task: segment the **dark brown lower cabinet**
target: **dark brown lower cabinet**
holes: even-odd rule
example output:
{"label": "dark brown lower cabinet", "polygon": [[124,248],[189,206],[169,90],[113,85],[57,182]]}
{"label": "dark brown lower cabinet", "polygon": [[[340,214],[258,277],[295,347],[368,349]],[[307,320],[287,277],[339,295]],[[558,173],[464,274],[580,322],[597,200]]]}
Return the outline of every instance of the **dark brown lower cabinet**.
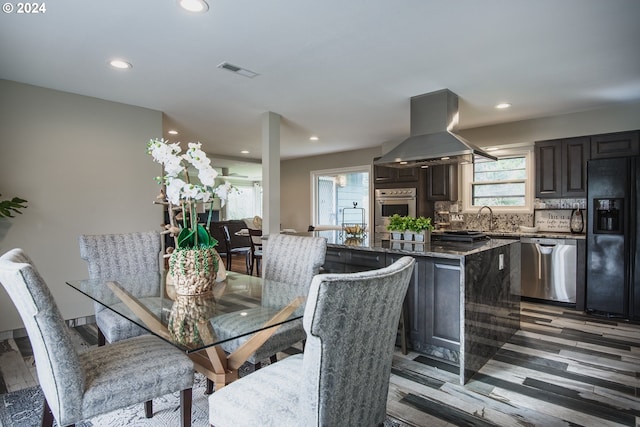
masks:
{"label": "dark brown lower cabinet", "polygon": [[[458,351],[460,344],[460,263],[454,260],[415,256],[416,262],[412,279],[408,289],[405,301],[408,316],[409,338],[409,346],[415,350],[421,352],[432,353],[432,346]],[[387,265],[391,264],[403,255],[387,254]]]}
{"label": "dark brown lower cabinet", "polygon": [[[418,352],[432,353],[433,347],[439,347],[455,351],[459,351],[460,331],[460,264],[458,260],[445,259],[419,256],[415,256],[416,262],[412,278],[405,299],[405,305],[408,332],[409,347]],[[380,268],[393,263],[404,255],[400,254],[343,248],[328,247],[323,268],[327,273],[341,273],[365,271]]]}
{"label": "dark brown lower cabinet", "polygon": [[343,248],[328,247],[325,256],[325,262],[323,266],[324,271],[330,273],[348,273],[364,271],[376,269],[386,266],[386,258],[384,252],[379,252],[359,250],[355,250]]}

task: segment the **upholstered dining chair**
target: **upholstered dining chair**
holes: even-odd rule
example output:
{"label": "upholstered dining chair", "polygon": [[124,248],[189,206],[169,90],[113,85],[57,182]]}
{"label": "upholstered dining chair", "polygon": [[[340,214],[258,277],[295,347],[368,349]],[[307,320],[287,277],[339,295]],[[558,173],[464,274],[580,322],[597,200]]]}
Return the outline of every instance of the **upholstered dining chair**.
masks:
{"label": "upholstered dining chair", "polygon": [[262,233],[263,235],[262,229],[254,229],[250,228],[248,229],[251,245],[250,261],[249,274],[253,276],[254,265],[256,268],[256,275],[259,276],[261,275],[261,264],[263,252]]}
{"label": "upholstered dining chair", "polygon": [[[142,274],[159,274],[161,270],[160,266],[161,250],[161,236],[159,232],[149,231],[118,234],[84,235],[79,235],[80,257],[88,263],[89,278],[108,278],[115,279],[120,276]],[[94,305],[99,345],[103,345],[107,342],[112,343],[124,339],[144,334],[145,330],[111,310],[96,302]],[[142,283],[140,288],[135,290],[136,297],[151,298],[157,298],[160,307],[160,291],[155,282],[149,281],[146,289]]]}
{"label": "upholstered dining chair", "polygon": [[381,426],[385,418],[390,374],[398,323],[402,305],[412,273],[415,260],[407,256],[382,269],[356,273],[317,275],[312,282],[302,321],[308,338],[303,355],[294,355],[242,378],[209,396],[209,422],[214,427],[242,426]]}
{"label": "upholstered dining chair", "polygon": [[[237,330],[246,330],[246,324],[252,324],[257,328],[263,325],[285,306],[299,296],[306,296],[312,280],[324,263],[326,251],[326,239],[319,237],[296,236],[281,234],[269,235],[264,243],[265,257],[263,265],[262,306],[243,311],[243,315],[239,320],[236,313],[223,314],[212,319],[211,323],[214,331],[219,339],[226,339],[238,335]],[[305,339],[306,337],[301,320],[285,323],[254,353],[247,360],[258,370],[261,366],[261,361],[270,357],[272,363],[276,361],[276,354]],[[245,336],[222,343],[221,347],[230,354],[247,341],[251,336]],[[304,309],[304,304],[298,308],[297,313],[302,314]]]}
{"label": "upholstered dining chair", "polygon": [[42,426],[52,426],[54,417],[59,426],[73,425],[83,420],[118,409],[147,401],[169,393],[180,392],[182,426],[189,426],[191,422],[192,390],[194,375],[194,364],[184,352],[156,337],[150,335],[140,336],[104,346],[90,348],[87,352],[78,353],[73,344],[69,331],[48,287],[28,256],[20,249],[13,249],[0,258],[0,281],[19,312],[28,334],[33,350],[38,379],[45,397]]}
{"label": "upholstered dining chair", "polygon": [[[89,235],[79,235],[80,257],[88,263],[89,278],[105,278],[116,279],[120,276],[129,275],[160,274],[161,268],[160,260],[161,256],[161,234],[155,231],[115,234]],[[96,323],[98,330],[98,344],[99,346],[148,333],[144,329],[95,301],[94,306]],[[136,297],[147,300],[145,305],[156,307],[156,315],[161,316],[163,302],[156,281],[141,281],[134,291]],[[151,417],[153,410],[153,404],[151,400],[145,402],[145,413],[147,417]],[[121,302],[116,305],[125,305]]]}
{"label": "upholstered dining chair", "polygon": [[227,225],[221,225],[220,228],[224,237],[224,244],[226,260],[226,266],[227,270],[231,271],[233,255],[241,255],[245,257],[245,262],[247,274],[249,274],[250,262],[250,257],[251,247],[239,247],[233,248],[229,229]]}

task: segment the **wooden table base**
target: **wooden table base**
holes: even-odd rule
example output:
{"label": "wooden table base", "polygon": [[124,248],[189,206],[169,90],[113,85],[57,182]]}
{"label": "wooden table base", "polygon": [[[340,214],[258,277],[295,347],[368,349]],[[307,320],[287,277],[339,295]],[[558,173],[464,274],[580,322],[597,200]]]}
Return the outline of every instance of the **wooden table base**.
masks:
{"label": "wooden table base", "polygon": [[[258,331],[232,353],[227,355],[220,346],[212,346],[198,352],[188,354],[194,363],[196,370],[208,378],[207,392],[211,387],[210,381],[215,383],[215,390],[220,389],[238,378],[239,369],[255,351],[267,341],[277,330],[282,325],[272,326],[285,321],[304,301],[305,297],[298,297],[277,313],[264,325],[264,329]],[[171,342],[172,338],[168,330],[153,313],[145,307],[132,295],[115,282],[106,282],[108,286],[134,314],[138,316],[153,333]],[[208,322],[200,323],[199,332],[204,340],[210,342],[214,341]]]}

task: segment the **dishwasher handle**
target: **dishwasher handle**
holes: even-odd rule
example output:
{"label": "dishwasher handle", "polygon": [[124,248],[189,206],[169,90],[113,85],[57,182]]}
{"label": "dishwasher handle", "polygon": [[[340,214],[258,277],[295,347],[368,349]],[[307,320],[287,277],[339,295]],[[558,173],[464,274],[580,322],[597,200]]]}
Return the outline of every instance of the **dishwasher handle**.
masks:
{"label": "dishwasher handle", "polygon": [[523,237],[519,240],[524,244],[533,244],[549,246],[564,245],[577,246],[577,239],[566,239],[544,238],[539,238]]}
{"label": "dishwasher handle", "polygon": [[552,253],[556,245],[540,244],[536,244],[536,246],[538,250],[541,254],[548,255]]}

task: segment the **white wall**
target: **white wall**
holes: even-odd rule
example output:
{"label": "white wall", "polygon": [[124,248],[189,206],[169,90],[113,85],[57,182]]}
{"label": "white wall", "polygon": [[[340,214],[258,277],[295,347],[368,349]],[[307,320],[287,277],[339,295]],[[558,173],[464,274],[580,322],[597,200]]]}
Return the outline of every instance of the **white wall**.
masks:
{"label": "white wall", "polygon": [[306,231],[311,222],[311,171],[327,169],[336,169],[344,167],[367,165],[372,163],[373,158],[381,155],[380,147],[350,151],[283,161],[281,163],[281,214],[281,228],[292,228],[298,231]]}
{"label": "white wall", "polygon": [[[0,254],[14,247],[21,247],[28,253],[47,282],[65,318],[75,318],[93,314],[93,306],[88,300],[65,284],[65,280],[85,278],[88,274],[86,264],[79,257],[78,235],[140,231],[158,229],[162,221],[162,209],[152,204],[159,189],[154,179],[162,170],[146,153],[146,143],[151,138],[162,136],[162,112],[6,81],[0,81],[0,199],[18,196],[28,200],[28,208],[14,219],[0,219]],[[22,328],[22,323],[5,291],[0,286],[0,331]]]}

